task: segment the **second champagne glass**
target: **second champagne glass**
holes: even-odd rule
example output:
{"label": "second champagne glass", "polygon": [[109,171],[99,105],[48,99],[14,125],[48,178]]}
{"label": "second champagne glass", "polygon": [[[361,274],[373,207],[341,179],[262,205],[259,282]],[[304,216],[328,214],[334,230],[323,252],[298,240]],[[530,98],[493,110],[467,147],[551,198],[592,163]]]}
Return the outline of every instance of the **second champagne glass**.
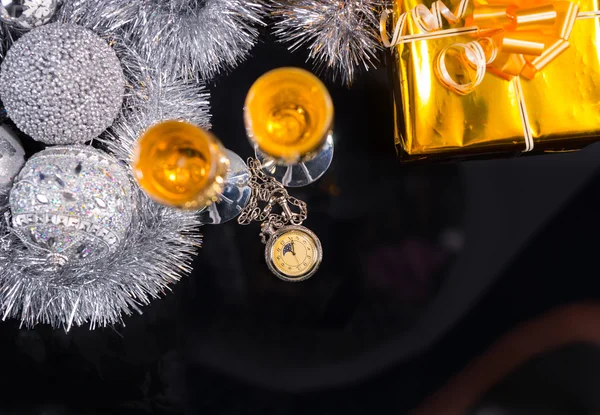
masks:
{"label": "second champagne glass", "polygon": [[250,174],[248,168],[238,155],[224,148],[218,139],[208,132],[195,125],[180,121],[171,120],[156,124],[143,133],[138,141],[132,165],[134,175],[140,186],[151,198],[161,204],[187,210],[198,210],[202,224],[219,224],[235,218],[249,201],[251,190],[248,185]]}
{"label": "second champagne glass", "polygon": [[328,169],[332,161],[334,149],[333,140],[333,131],[334,109],[332,99],[325,85],[314,74],[299,68],[286,67],[276,69],[262,75],[251,87],[246,98],[244,110],[244,120],[248,136],[255,149],[257,159],[261,162],[264,171],[273,176],[284,185],[290,187],[298,187],[307,185],[319,179]]}

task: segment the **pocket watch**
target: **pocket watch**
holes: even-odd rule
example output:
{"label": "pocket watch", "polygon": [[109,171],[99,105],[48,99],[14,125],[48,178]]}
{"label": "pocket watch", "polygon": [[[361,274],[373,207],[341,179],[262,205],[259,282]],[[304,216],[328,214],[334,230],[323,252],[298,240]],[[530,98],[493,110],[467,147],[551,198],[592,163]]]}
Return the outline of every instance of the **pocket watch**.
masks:
{"label": "pocket watch", "polygon": [[[265,174],[260,168],[260,164],[257,160],[250,158],[248,164],[251,174],[249,185],[252,189],[252,195],[248,204],[241,212],[237,222],[243,225],[247,225],[255,221],[261,222],[261,240],[265,245],[265,260],[270,270],[279,278],[285,281],[292,282],[304,281],[316,273],[322,261],[323,255],[322,247],[318,237],[312,231],[301,225],[307,217],[307,208],[306,203],[289,195],[284,186],[272,177]],[[272,210],[276,207],[280,207],[282,213],[276,213]],[[265,204],[261,209],[260,203]]]}
{"label": "pocket watch", "polygon": [[309,278],[317,272],[322,260],[322,249],[321,244],[317,236],[311,231],[304,226],[290,225],[279,229],[270,237],[266,245],[265,254],[265,259],[270,270],[278,277],[283,280],[291,282],[297,282],[305,280]]}

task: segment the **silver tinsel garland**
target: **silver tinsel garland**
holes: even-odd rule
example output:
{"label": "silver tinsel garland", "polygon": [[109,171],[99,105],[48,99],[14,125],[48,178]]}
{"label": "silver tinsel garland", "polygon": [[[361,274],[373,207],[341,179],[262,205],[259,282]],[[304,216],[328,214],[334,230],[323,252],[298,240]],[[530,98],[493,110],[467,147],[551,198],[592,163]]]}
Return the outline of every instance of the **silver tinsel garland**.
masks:
{"label": "silver tinsel garland", "polygon": [[256,44],[259,33],[257,27],[263,24],[262,19],[266,13],[265,9],[259,2],[250,0],[135,0],[78,0],[70,2],[66,2],[58,12],[58,19],[82,25],[99,33],[109,34],[137,49],[152,68],[161,68],[168,73],[177,76],[210,79],[222,69],[229,69],[234,67],[245,58],[252,47]]}
{"label": "silver tinsel garland", "polygon": [[[32,252],[14,235],[3,221],[0,227],[0,311],[2,319],[19,318],[24,326],[31,327],[40,323],[51,324],[54,328],[62,327],[68,330],[74,325],[89,324],[90,328],[100,327],[122,322],[122,314],[130,315],[134,311],[142,312],[140,307],[163,294],[170,284],[177,282],[181,277],[191,271],[191,260],[202,240],[198,232],[198,222],[194,215],[170,209],[158,207],[136,187],[134,219],[127,236],[118,253],[99,260],[85,266],[67,266],[57,269],[41,269],[32,258]],[[6,202],[0,206],[0,215],[8,212]]]}
{"label": "silver tinsel garland", "polygon": [[259,33],[257,26],[262,25],[263,6],[253,0],[172,0],[167,2],[160,0],[140,0],[136,18],[128,28],[131,41],[138,45],[143,55],[153,67],[161,67],[169,73],[185,77],[195,77],[198,73],[202,79],[210,79],[222,69],[229,69],[234,67],[245,58],[252,47],[256,44]]}
{"label": "silver tinsel garland", "polygon": [[277,19],[274,33],[283,41],[290,44],[289,49],[293,51],[303,48],[309,49],[309,58],[315,62],[317,70],[329,69],[333,80],[340,78],[343,83],[350,85],[355,78],[358,71],[374,67],[378,61],[377,52],[381,47],[379,36],[379,15],[383,8],[383,0],[271,0],[272,15]]}
{"label": "silver tinsel garland", "polygon": [[[117,253],[83,266],[66,265],[61,268],[40,268],[31,251],[7,227],[3,221],[0,230],[0,314],[3,319],[14,317],[21,320],[24,326],[31,327],[40,323],[50,324],[56,328],[62,327],[68,330],[74,325],[88,324],[92,328],[121,323],[123,314],[129,315],[134,311],[141,312],[141,306],[146,305],[153,299],[158,298],[174,283],[190,272],[192,259],[201,244],[198,217],[193,213],[171,209],[154,204],[131,180],[134,191],[134,210],[132,224]],[[122,140],[110,142],[110,148],[122,159],[128,159],[133,136]],[[0,215],[8,212],[7,207],[4,203],[0,208]],[[137,127],[127,127],[131,132]]]}
{"label": "silver tinsel garland", "polygon": [[[20,319],[23,325],[29,327],[42,323],[67,329],[88,323],[91,329],[123,322],[123,315],[129,315],[163,294],[174,283],[191,271],[191,262],[201,243],[198,217],[192,212],[179,211],[157,205],[144,194],[130,177],[134,192],[134,214],[132,224],[118,252],[84,266],[65,265],[61,268],[39,268],[39,259],[32,258],[32,253],[11,230],[4,218],[9,212],[7,200],[0,200],[0,315],[3,319],[12,318]],[[136,139],[146,127],[165,119],[183,119],[207,128],[210,124],[208,95],[200,83],[170,75],[168,71],[150,67],[115,31],[111,31],[112,25],[90,19],[85,20],[80,13],[77,18],[88,27],[96,27],[100,36],[108,39],[119,57],[126,79],[126,98],[120,117],[98,142],[127,166]]]}
{"label": "silver tinsel garland", "polygon": [[120,0],[68,0],[63,2],[59,9],[56,11],[55,19],[61,22],[76,24],[87,28],[102,36],[115,37],[127,25],[135,20],[138,6],[138,1]]}
{"label": "silver tinsel garland", "polygon": [[[174,283],[191,271],[191,261],[201,243],[198,216],[192,212],[181,211],[160,206],[149,199],[131,178],[134,189],[135,208],[132,225],[118,253],[84,266],[66,266],[59,270],[40,270],[31,257],[31,253],[6,225],[3,219],[0,225],[0,314],[4,319],[13,317],[21,320],[24,326],[30,327],[40,323],[45,323],[68,330],[74,325],[89,324],[91,329],[123,322],[121,317],[139,311],[153,299],[158,298]],[[124,112],[106,136],[100,138],[101,144],[123,162],[128,162],[137,137],[147,126],[164,119],[185,119],[209,127],[208,95],[200,85],[162,76],[141,66],[135,55],[129,54],[124,67],[131,89]],[[0,200],[0,216],[8,212],[7,201]]]}

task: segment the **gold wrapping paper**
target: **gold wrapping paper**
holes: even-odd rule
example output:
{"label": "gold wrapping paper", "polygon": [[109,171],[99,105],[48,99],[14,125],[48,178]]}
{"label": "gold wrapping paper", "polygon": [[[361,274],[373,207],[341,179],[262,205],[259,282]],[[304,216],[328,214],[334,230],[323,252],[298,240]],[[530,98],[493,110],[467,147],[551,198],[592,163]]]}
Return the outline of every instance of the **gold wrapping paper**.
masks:
{"label": "gold wrapping paper", "polygon": [[[396,46],[393,51],[392,72],[396,122],[395,135],[397,149],[404,160],[422,160],[518,154],[526,149],[523,121],[518,104],[520,97],[513,83],[487,72],[481,84],[470,94],[461,96],[444,87],[434,74],[434,61],[443,47],[458,42],[469,42],[475,39],[467,34],[443,39],[417,41]],[[600,19],[595,19],[576,20],[569,42],[571,47],[542,69],[532,81],[521,76],[522,94],[534,142],[534,150],[528,153],[556,152],[580,149],[600,137]],[[431,0],[394,0],[394,18],[421,3],[431,8]],[[598,10],[598,0],[576,0],[580,11]],[[420,33],[409,17],[407,34]],[[445,2],[450,7],[455,7],[453,3]],[[472,13],[472,9],[467,12],[467,17]]]}

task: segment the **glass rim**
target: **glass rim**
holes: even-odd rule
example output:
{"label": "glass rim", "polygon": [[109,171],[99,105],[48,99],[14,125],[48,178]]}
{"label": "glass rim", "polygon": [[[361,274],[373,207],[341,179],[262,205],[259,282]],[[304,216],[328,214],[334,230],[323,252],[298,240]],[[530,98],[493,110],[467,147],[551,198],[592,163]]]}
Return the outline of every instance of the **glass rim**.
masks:
{"label": "glass rim", "polygon": [[[154,193],[146,192],[144,186],[140,186],[150,198],[162,204],[173,207],[189,210],[197,210],[206,207],[206,202],[215,200],[222,190],[224,183],[224,177],[227,171],[223,172],[223,164],[229,165],[229,161],[226,156],[223,145],[217,137],[209,131],[195,124],[181,120],[171,119],[158,122],[149,127],[141,133],[136,142],[132,164],[132,169],[137,182],[141,179],[137,173],[139,162],[141,144],[150,133],[176,126],[176,124],[185,125],[185,127],[196,130],[202,138],[207,141],[210,158],[209,169],[205,185],[197,194],[194,200],[184,201],[175,201],[168,200],[165,196],[173,193],[163,187],[155,183],[148,181]],[[141,169],[143,178],[145,175],[145,169]]]}
{"label": "glass rim", "polygon": [[282,73],[295,73],[307,77],[322,93],[326,111],[325,118],[319,130],[319,139],[315,145],[305,151],[307,155],[313,154],[320,149],[324,145],[332,131],[334,120],[334,107],[333,100],[326,85],[313,73],[303,68],[295,67],[281,67],[270,70],[261,75],[251,86],[246,96],[244,104],[244,122],[248,138],[252,144],[256,146],[266,154],[276,159],[282,159],[284,158],[269,153],[261,148],[255,137],[253,126],[253,116],[250,107],[256,95],[256,91],[264,85],[275,75]]}

